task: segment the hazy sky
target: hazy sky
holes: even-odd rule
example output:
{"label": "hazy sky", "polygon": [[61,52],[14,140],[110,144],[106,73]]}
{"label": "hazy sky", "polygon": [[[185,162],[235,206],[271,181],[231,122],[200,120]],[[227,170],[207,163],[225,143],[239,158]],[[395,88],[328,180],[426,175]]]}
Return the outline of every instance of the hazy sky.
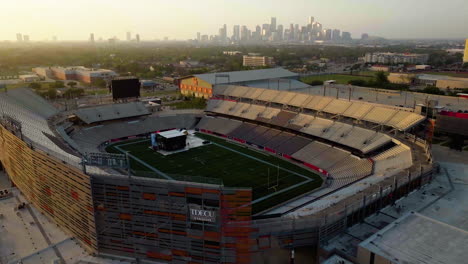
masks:
{"label": "hazy sky", "polygon": [[217,30],[223,23],[228,25],[228,36],[232,36],[232,24],[246,25],[251,29],[258,24],[269,23],[271,16],[277,17],[277,24],[289,25],[291,23],[305,25],[308,16],[313,16],[327,28],[337,28],[343,31],[350,31],[354,37],[359,37],[363,33],[391,38],[468,38],[468,0],[294,0],[84,0],[0,0],[0,39],[14,40],[17,32],[29,35],[32,40],[45,40],[57,36],[59,40],[84,40],[89,37],[89,33],[94,32],[96,37],[108,38],[114,36],[125,40],[125,32],[139,33],[143,40],[161,39],[165,37],[181,39],[195,38],[197,32],[210,35],[217,34]]}

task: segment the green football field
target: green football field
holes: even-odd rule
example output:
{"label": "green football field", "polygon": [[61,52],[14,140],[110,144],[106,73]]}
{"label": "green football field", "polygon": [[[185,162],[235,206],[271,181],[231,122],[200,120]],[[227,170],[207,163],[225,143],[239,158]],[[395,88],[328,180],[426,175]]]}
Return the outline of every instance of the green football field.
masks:
{"label": "green football field", "polygon": [[253,212],[259,212],[304,193],[309,192],[321,186],[322,180],[318,175],[307,169],[298,166],[290,162],[264,152],[250,149],[244,146],[226,141],[226,140],[209,135],[197,134],[197,136],[211,141],[211,144],[205,145],[182,152],[165,156],[149,148],[150,140],[140,140],[115,144],[106,148],[108,152],[118,153],[129,152],[131,167],[136,175],[178,179],[184,176],[199,176],[204,178],[215,179],[229,187],[251,187],[253,191]]}

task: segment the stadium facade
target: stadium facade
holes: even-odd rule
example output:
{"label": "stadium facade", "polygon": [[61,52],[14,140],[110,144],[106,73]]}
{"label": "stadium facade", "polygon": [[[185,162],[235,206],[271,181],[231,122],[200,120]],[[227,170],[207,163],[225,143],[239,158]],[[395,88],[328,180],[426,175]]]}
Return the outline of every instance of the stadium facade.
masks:
{"label": "stadium facade", "polygon": [[[215,98],[209,102],[206,111],[210,118],[201,113],[178,113],[144,116],[139,115],[131,122],[128,117],[120,121],[74,128],[63,115],[44,100],[27,90],[18,89],[0,95],[2,117],[0,127],[0,161],[12,182],[38,209],[74,237],[92,254],[171,263],[260,263],[265,254],[274,254],[304,246],[316,246],[342,231],[348,226],[432,179],[432,166],[429,148],[425,141],[408,132],[424,121],[424,117],[415,114],[407,109],[392,108],[357,102],[336,101],[332,98],[313,96],[245,87],[227,86],[215,92]],[[307,144],[327,144],[326,151],[345,153],[341,158],[348,161],[360,159],[372,161],[372,170],[363,174],[353,166],[336,167],[320,158],[321,154],[314,154],[315,160],[304,161],[313,165],[322,162],[316,169],[327,166],[327,184],[312,196],[304,196],[287,202],[257,216],[252,215],[252,190],[247,188],[233,188],[186,176],[177,180],[149,178],[93,166],[86,158],[85,152],[97,149],[111,141],[147,136],[149,132],[176,127],[193,127],[216,135],[217,128],[210,120],[223,119],[234,122],[242,120],[242,125],[255,124],[308,139]],[[247,145],[247,140],[241,141],[239,129],[226,130],[226,138]],[[348,197],[341,196],[340,192],[354,187],[353,183],[360,185]],[[334,202],[324,208],[315,205],[326,197]],[[411,149],[423,155],[423,159],[411,155]],[[287,154],[274,151],[276,155],[286,158]],[[294,159],[307,158],[307,147],[304,154]],[[340,196],[350,202],[332,200]],[[362,142],[356,146],[354,137]],[[230,135],[237,130],[238,138]],[[379,128],[373,131],[363,126]],[[349,120],[359,121],[350,126]],[[327,125],[325,120],[335,120]],[[349,170],[358,176],[349,175]]]}

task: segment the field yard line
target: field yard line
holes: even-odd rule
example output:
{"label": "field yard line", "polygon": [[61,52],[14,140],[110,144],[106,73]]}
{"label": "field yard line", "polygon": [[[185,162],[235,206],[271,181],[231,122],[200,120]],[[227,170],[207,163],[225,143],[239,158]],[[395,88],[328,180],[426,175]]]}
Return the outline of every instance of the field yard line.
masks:
{"label": "field yard line", "polygon": [[[211,144],[213,144],[223,148],[239,154],[244,156],[255,160],[260,162],[274,167],[279,167],[276,165],[272,164],[263,160],[257,158],[241,152],[230,148],[214,142],[211,142]],[[279,168],[282,170],[293,174],[301,177],[307,180],[312,180],[312,179],[308,177],[290,170],[280,167]]]}
{"label": "field yard line", "polygon": [[114,147],[126,146],[127,145],[135,144],[147,141],[151,141],[149,139],[145,139],[143,140],[137,141],[125,143],[123,144],[118,144]]}
{"label": "field yard line", "polygon": [[309,179],[303,182],[298,183],[294,185],[293,185],[281,190],[268,195],[264,196],[253,201],[252,200],[252,204],[254,204],[258,202],[262,201],[271,197],[289,190],[293,189],[302,185],[308,183],[312,181],[313,180],[309,178]]}
{"label": "field yard line", "polygon": [[[174,179],[172,178],[166,174],[161,171],[158,170],[133,155],[127,152],[128,156],[129,156],[138,162],[142,164],[151,170],[159,174],[167,179],[172,180]],[[114,147],[123,153],[127,153],[119,147],[120,146],[116,146]]]}

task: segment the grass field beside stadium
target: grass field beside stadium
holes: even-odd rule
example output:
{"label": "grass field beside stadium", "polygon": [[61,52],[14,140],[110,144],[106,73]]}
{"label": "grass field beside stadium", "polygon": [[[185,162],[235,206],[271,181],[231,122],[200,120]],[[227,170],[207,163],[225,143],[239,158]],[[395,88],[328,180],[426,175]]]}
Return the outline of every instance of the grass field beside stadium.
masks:
{"label": "grass field beside stadium", "polygon": [[[290,162],[264,152],[258,151],[213,136],[198,133],[197,137],[209,140],[213,143],[186,151],[165,156],[149,148],[150,140],[117,143],[108,147],[106,151],[115,153],[126,152],[154,168],[170,176],[186,175],[220,179],[226,187],[251,187],[253,191],[253,212],[257,213],[273,206],[320,187],[322,183],[321,177],[309,170],[298,166]],[[131,168],[136,171],[154,172],[149,168],[130,156]]]}

